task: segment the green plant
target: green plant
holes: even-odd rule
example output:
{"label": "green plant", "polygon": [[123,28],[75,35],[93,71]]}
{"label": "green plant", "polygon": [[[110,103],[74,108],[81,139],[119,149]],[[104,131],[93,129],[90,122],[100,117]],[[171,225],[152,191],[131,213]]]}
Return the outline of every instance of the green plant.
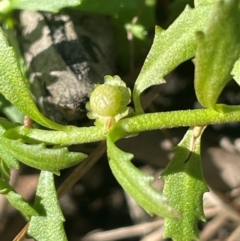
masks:
{"label": "green plant", "polygon": [[[202,174],[200,151],[200,140],[205,126],[216,123],[236,122],[240,120],[240,106],[229,106],[217,102],[219,96],[226,84],[233,78],[239,83],[240,77],[240,62],[239,58],[240,48],[240,12],[238,0],[195,0],[195,8],[186,7],[182,13],[166,31],[157,26],[153,44],[135,84],[133,92],[134,110],[128,114],[127,110],[128,98],[123,105],[117,102],[129,97],[129,92],[116,90],[116,102],[110,99],[110,103],[114,102],[116,108],[110,114],[105,112],[101,115],[111,117],[110,125],[106,124],[105,120],[96,126],[79,128],[74,126],[65,126],[52,122],[40,114],[31,96],[12,47],[10,47],[2,31],[0,33],[0,92],[14,105],[26,115],[41,125],[51,130],[44,130],[22,126],[0,119],[0,154],[1,158],[0,173],[0,190],[16,208],[20,210],[30,221],[29,234],[38,240],[67,240],[62,226],[63,218],[58,203],[56,192],[53,181],[53,174],[59,174],[59,170],[75,165],[86,158],[86,154],[70,152],[65,146],[102,140],[106,140],[109,164],[114,175],[123,188],[150,214],[156,214],[165,217],[165,236],[170,237],[174,240],[192,240],[198,238],[197,221],[205,219],[202,208],[202,195],[208,190]],[[115,144],[116,140],[149,130],[178,127],[190,126],[184,138],[174,150],[174,157],[162,174],[165,184],[163,194],[159,193],[150,185],[153,178],[141,172],[131,162],[133,155],[120,150]],[[195,90],[198,100],[204,109],[145,114],[140,103],[140,94],[150,86],[164,83],[164,77],[181,63],[194,57],[195,71]],[[18,160],[41,171],[35,203],[33,208],[20,197],[9,184],[10,168],[19,168]],[[11,1],[7,6],[1,6],[3,14],[8,14],[10,10],[15,9],[30,8],[29,1]],[[45,5],[44,9],[38,6],[30,5],[33,10],[47,10],[56,11],[63,6],[57,1],[57,5]],[[87,107],[92,111],[91,118],[96,113],[99,117],[98,107]],[[75,5],[79,1],[69,1],[66,6]],[[118,5],[112,4],[110,11],[116,11]],[[46,148],[45,144],[53,144],[54,148]],[[101,88],[113,88],[105,83]],[[124,112],[118,119],[114,116]],[[85,0],[83,6],[89,6]],[[129,1],[123,1],[127,6]]]}

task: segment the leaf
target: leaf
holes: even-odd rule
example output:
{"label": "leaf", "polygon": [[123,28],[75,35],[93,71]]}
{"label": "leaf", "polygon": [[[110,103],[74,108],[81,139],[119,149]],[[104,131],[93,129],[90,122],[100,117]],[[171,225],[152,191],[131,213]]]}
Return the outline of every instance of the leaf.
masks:
{"label": "leaf", "polygon": [[82,153],[70,152],[68,151],[67,147],[63,147],[59,148],[51,149],[46,148],[44,144],[32,145],[28,145],[23,143],[19,140],[13,140],[2,137],[2,145],[4,148],[6,150],[16,158],[22,162],[30,166],[41,170],[45,170],[53,172],[57,174],[59,173],[59,170],[70,167],[82,161],[86,158],[86,155]]}
{"label": "leaf", "polygon": [[165,182],[163,194],[169,198],[169,203],[182,213],[182,219],[165,218],[165,226],[164,237],[171,237],[174,241],[191,240],[198,239],[198,233],[197,224],[198,220],[205,220],[203,209],[203,204],[202,199],[203,193],[207,191],[207,187],[203,176],[200,153],[200,141],[201,133],[194,139],[194,128],[190,128],[178,146],[173,149],[175,154],[173,158],[161,175]]}
{"label": "leaf", "polygon": [[239,0],[228,0],[226,1],[218,1],[214,6],[206,28],[206,31],[197,33],[197,48],[195,61],[195,89],[198,100],[203,107],[210,108],[214,108],[220,94],[225,86],[231,79],[231,73],[235,61],[239,58],[240,48],[240,11],[238,7]]}
{"label": "leaf", "polygon": [[1,178],[0,179],[0,194],[3,194],[13,206],[21,212],[27,219],[31,216],[35,215],[39,215],[38,214],[31,206],[31,205],[26,202],[22,197],[22,196],[15,192],[12,187],[8,184],[9,183]]}
{"label": "leaf", "polygon": [[197,7],[201,5],[211,4],[216,2],[219,0],[195,0],[194,3],[195,7]]}
{"label": "leaf", "polygon": [[[1,164],[0,171],[0,175],[4,175],[6,179],[9,174],[9,168],[14,167],[12,168],[18,169],[19,167],[19,163],[11,154],[6,151],[2,145],[2,136],[6,129],[11,128],[16,126],[15,124],[10,122],[3,119],[0,119],[0,156],[2,160],[0,160]],[[7,164],[7,168],[6,166]],[[6,180],[5,178],[4,180]]]}
{"label": "leaf", "polygon": [[80,4],[81,0],[50,0],[52,1],[45,0],[41,0],[41,2],[34,0],[5,0],[4,3],[5,4],[0,5],[0,12],[5,13],[7,13],[15,9],[27,10],[34,11],[40,11],[57,12],[61,9],[67,7],[72,7]]}
{"label": "leaf", "polygon": [[167,198],[154,189],[151,184],[154,178],[151,176],[145,174],[135,167],[131,162],[133,155],[129,153],[124,152],[115,146],[114,142],[125,135],[124,131],[120,129],[113,128],[110,132],[107,138],[107,151],[109,160],[109,164],[112,171],[115,177],[125,191],[129,193],[138,203],[145,211],[152,215],[155,214],[166,217],[176,218],[180,216],[180,215],[168,202]]}
{"label": "leaf", "polygon": [[8,192],[7,191],[6,197],[11,204],[13,206],[17,209],[24,215],[27,220],[32,216],[37,216],[38,214],[36,210],[28,203],[22,198],[23,197],[14,191],[12,190]]}
{"label": "leaf", "polygon": [[8,183],[9,182],[7,182],[1,178],[0,179],[0,194],[4,194],[5,196],[10,190],[11,192],[12,188]]}
{"label": "leaf", "polygon": [[9,121],[6,119],[0,117],[0,134],[4,133],[6,129],[10,129],[15,127],[20,125],[18,123],[14,123]]}
{"label": "leaf", "polygon": [[133,98],[136,112],[141,113],[143,112],[140,102],[140,95],[144,90],[153,85],[161,84],[165,82],[163,78],[167,74],[181,63],[188,59],[192,58],[195,54],[196,46],[195,32],[198,30],[204,29],[206,22],[206,20],[211,10],[212,6],[210,3],[209,5],[200,7],[193,9],[186,7],[182,13],[170,27],[165,31],[158,27],[156,27],[156,30],[153,44],[136,81],[133,92]]}
{"label": "leaf", "polygon": [[14,105],[21,111],[35,121],[44,126],[47,127],[60,130],[67,130],[68,127],[63,126],[52,121],[43,116],[38,110],[31,95],[28,87],[26,82],[25,82],[23,77],[15,55],[13,48],[9,47],[6,38],[4,37],[2,29],[0,27],[0,88],[0,93],[2,93],[6,99],[10,101]]}
{"label": "leaf", "polygon": [[6,182],[7,183],[9,183],[10,179],[10,175],[11,175],[10,171],[10,167],[8,166],[4,160],[0,160],[0,178]]}
{"label": "leaf", "polygon": [[5,162],[10,169],[11,167],[17,169],[19,169],[19,163],[18,161],[13,155],[6,151],[6,149],[2,146],[2,142],[0,139],[0,157],[2,158],[3,162]]}
{"label": "leaf", "polygon": [[17,107],[13,106],[10,102],[5,99],[3,95],[0,94],[0,107],[1,111],[4,115],[5,116],[11,121],[17,123],[15,122],[22,123],[23,118],[23,114],[22,113]]}
{"label": "leaf", "polygon": [[63,241],[67,240],[63,225],[64,219],[62,212],[60,208],[57,195],[56,190],[54,183],[54,177],[52,172],[42,171],[40,175],[34,206],[40,215],[35,217],[36,216],[31,217],[28,233],[30,236],[37,240],[46,241]]}
{"label": "leaf", "polygon": [[71,131],[64,132],[62,131],[45,130],[29,128],[22,126],[21,126],[7,130],[4,134],[4,137],[15,140],[20,139],[24,140],[24,142],[31,143],[39,143],[43,142],[49,144],[69,145],[74,144],[88,143],[103,140],[106,138],[106,133],[102,127],[96,127],[94,126],[90,127],[86,127],[76,128]]}

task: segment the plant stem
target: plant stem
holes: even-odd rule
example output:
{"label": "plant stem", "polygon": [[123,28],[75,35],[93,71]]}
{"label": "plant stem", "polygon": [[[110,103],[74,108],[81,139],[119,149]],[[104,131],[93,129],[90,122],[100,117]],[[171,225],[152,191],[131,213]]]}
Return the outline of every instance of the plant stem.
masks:
{"label": "plant stem", "polygon": [[[216,111],[211,109],[206,109],[186,110],[145,114],[130,117],[119,121],[112,130],[115,134],[115,141],[123,137],[140,132],[158,129],[163,129],[190,126],[205,126],[211,124],[234,122],[240,121],[240,110],[236,110],[234,106],[230,106],[233,111],[225,112],[226,113]],[[79,128],[75,127],[71,132],[54,131],[22,128],[16,128],[16,133],[20,134],[20,136],[27,136],[27,137],[48,143],[67,145],[74,144],[87,143],[106,139],[106,134],[102,128],[91,126],[93,127],[83,127]]]}
{"label": "plant stem", "polygon": [[138,115],[133,117],[121,120],[117,125],[121,125],[119,127],[124,129],[128,133],[135,133],[143,131],[158,129],[162,129],[179,127],[188,126],[203,126],[211,124],[216,124],[232,122],[236,122],[240,121],[240,110],[237,110],[229,112],[223,113],[210,109],[197,109],[195,110],[190,110],[176,111],[156,113]]}

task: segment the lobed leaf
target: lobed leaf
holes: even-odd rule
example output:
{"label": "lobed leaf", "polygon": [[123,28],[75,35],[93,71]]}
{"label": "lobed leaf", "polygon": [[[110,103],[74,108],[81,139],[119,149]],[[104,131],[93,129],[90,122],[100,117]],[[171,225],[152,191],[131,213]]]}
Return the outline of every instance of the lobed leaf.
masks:
{"label": "lobed leaf", "polygon": [[237,0],[221,0],[216,3],[212,11],[205,32],[197,32],[197,48],[195,61],[195,89],[198,100],[202,106],[209,108],[214,108],[220,94],[225,86],[231,79],[231,73],[235,61],[239,58],[240,48],[240,11],[238,7],[239,1]]}
{"label": "lobed leaf", "polygon": [[202,199],[203,193],[207,191],[207,186],[203,177],[200,153],[200,142],[201,132],[195,140],[193,136],[194,132],[194,128],[190,128],[178,146],[174,148],[174,156],[173,158],[161,175],[165,182],[163,194],[169,198],[169,204],[171,205],[181,212],[182,216],[182,219],[165,218],[165,226],[164,237],[171,237],[174,241],[187,240],[194,240],[198,239],[198,233],[197,224],[198,220],[205,220],[203,209],[203,204]]}
{"label": "lobed leaf", "polygon": [[9,153],[22,162],[30,166],[41,170],[45,170],[53,172],[57,174],[59,173],[59,170],[72,166],[82,161],[86,158],[86,155],[82,153],[70,152],[68,151],[67,147],[62,147],[50,149],[46,148],[45,144],[32,145],[28,145],[21,142],[21,140],[14,140],[2,137],[2,145]]}
{"label": "lobed leaf", "polygon": [[67,127],[63,126],[52,121],[43,116],[38,110],[31,95],[28,87],[26,82],[25,82],[23,77],[15,55],[13,48],[9,46],[1,28],[0,29],[0,88],[0,93],[2,93],[6,99],[10,101],[14,105],[21,111],[28,116],[43,126],[55,129],[64,130],[68,129]]}
{"label": "lobed leaf", "polygon": [[165,83],[164,78],[169,72],[175,68],[181,63],[193,57],[195,53],[196,47],[195,31],[199,30],[204,29],[206,22],[208,16],[212,8],[212,4],[209,4],[205,6],[200,6],[197,8],[191,9],[187,7],[169,28],[165,31],[160,28],[161,27],[156,27],[156,30],[153,44],[136,81],[133,92],[133,98],[136,110],[139,113],[143,112],[140,102],[140,95],[144,90],[153,85]]}
{"label": "lobed leaf", "polygon": [[23,199],[21,195],[12,190],[11,190],[5,195],[8,200],[11,204],[13,206],[21,212],[27,220],[32,216],[38,216],[38,212],[28,203]]}
{"label": "lobed leaf", "polygon": [[155,214],[166,217],[179,218],[180,216],[179,212],[174,209],[168,202],[167,198],[154,189],[151,184],[154,178],[151,176],[145,174],[135,167],[131,162],[133,156],[131,153],[127,153],[117,148],[114,142],[125,135],[124,131],[120,129],[113,128],[110,132],[107,138],[107,151],[109,160],[109,164],[112,171],[115,177],[120,184],[138,203],[145,211],[152,215]]}
{"label": "lobed leaf", "polygon": [[31,205],[26,202],[22,197],[22,196],[15,192],[12,187],[8,184],[8,181],[4,180],[1,177],[0,179],[0,194],[3,194],[13,206],[17,209],[28,219],[29,219],[29,217],[34,215],[34,216],[39,214],[31,207]]}
{"label": "lobed leaf", "polygon": [[55,186],[54,183],[54,178],[53,173],[46,171],[42,171],[40,175],[36,196],[34,207],[38,212],[40,216],[35,216],[31,217],[30,223],[28,231],[29,236],[33,237],[36,240],[47,241],[45,240],[58,241],[68,241],[63,226],[64,218],[60,208]]}

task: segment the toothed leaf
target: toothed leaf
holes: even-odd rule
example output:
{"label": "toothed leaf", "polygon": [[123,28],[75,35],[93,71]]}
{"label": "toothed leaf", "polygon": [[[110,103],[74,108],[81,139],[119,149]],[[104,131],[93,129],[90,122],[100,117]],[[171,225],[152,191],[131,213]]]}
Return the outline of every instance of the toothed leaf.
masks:
{"label": "toothed leaf", "polygon": [[54,177],[52,172],[42,171],[40,175],[36,196],[34,207],[38,212],[40,216],[33,216],[30,221],[29,229],[28,230],[28,234],[36,240],[67,241],[67,238],[64,230],[63,223],[65,221],[60,207],[54,183]]}
{"label": "toothed leaf", "polygon": [[86,158],[86,155],[81,153],[71,152],[68,151],[67,147],[63,147],[48,149],[44,144],[32,145],[28,145],[23,143],[19,140],[14,140],[2,137],[2,144],[5,149],[16,158],[22,162],[30,166],[41,170],[45,170],[53,172],[57,174],[59,173],[59,170],[72,166],[82,161]]}
{"label": "toothed leaf", "polygon": [[133,157],[132,153],[127,153],[117,148],[114,142],[116,138],[117,133],[122,130],[116,130],[109,133],[107,140],[107,149],[110,167],[115,177],[123,188],[132,196],[145,211],[152,215],[155,214],[166,217],[170,217],[175,218],[181,215],[170,205],[165,197],[152,187],[151,182],[155,179],[151,176],[145,174],[137,168],[130,162]]}
{"label": "toothed leaf", "polygon": [[6,99],[10,101],[14,105],[21,111],[28,116],[40,124],[47,127],[55,129],[64,130],[67,128],[48,119],[41,114],[38,110],[31,95],[27,84],[22,75],[21,70],[18,64],[13,48],[9,46],[1,28],[0,29],[0,88],[0,93],[2,93]]}
{"label": "toothed leaf", "polygon": [[207,190],[207,186],[204,179],[202,171],[202,166],[200,154],[200,135],[196,140],[196,145],[193,151],[192,148],[193,128],[190,128],[178,146],[174,148],[174,156],[173,158],[161,175],[165,182],[163,193],[165,196],[169,198],[169,203],[182,213],[182,218],[177,220],[178,219],[166,218],[165,221],[165,226],[164,237],[171,237],[174,241],[185,240],[194,240],[198,239],[198,235],[197,222],[200,220],[205,220],[202,200],[203,195]]}
{"label": "toothed leaf", "polygon": [[23,199],[21,195],[12,190],[5,195],[8,200],[11,204],[13,206],[17,209],[24,215],[27,220],[32,216],[37,216],[38,214],[36,210],[28,203]]}
{"label": "toothed leaf", "polygon": [[141,107],[140,100],[140,95],[144,90],[153,85],[161,84],[165,82],[162,78],[175,68],[181,63],[193,57],[196,49],[196,45],[195,32],[204,28],[206,23],[207,18],[211,10],[212,4],[208,4],[210,5],[203,6],[193,9],[187,7],[169,28],[165,31],[158,27],[156,29],[154,40],[153,44],[147,57],[145,61],[141,71],[136,81],[133,93],[133,97],[135,106],[137,112],[143,112]]}

